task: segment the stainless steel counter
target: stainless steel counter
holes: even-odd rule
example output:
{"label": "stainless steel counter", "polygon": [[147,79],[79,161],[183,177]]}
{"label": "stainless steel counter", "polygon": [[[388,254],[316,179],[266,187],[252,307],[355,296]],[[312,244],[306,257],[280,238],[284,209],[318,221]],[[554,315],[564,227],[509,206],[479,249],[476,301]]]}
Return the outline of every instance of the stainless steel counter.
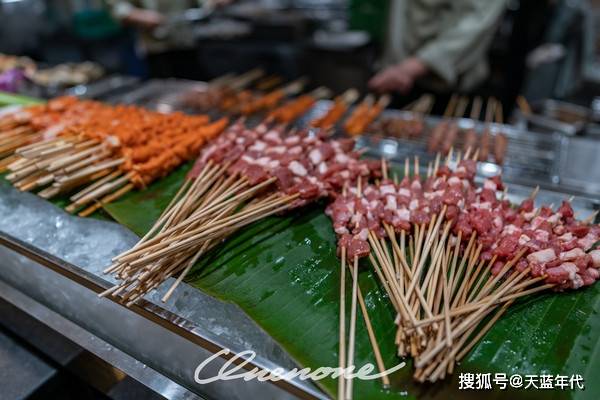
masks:
{"label": "stainless steel counter", "polygon": [[[265,399],[308,398],[325,398],[311,383],[299,381],[281,381],[276,384],[253,381],[217,382],[199,386],[193,379],[195,369],[202,361],[222,348],[229,348],[234,355],[243,350],[253,350],[258,354],[251,366],[269,370],[279,367],[289,369],[297,366],[285,351],[235,305],[221,302],[185,284],[179,286],[170,301],[166,304],[159,301],[168,284],[131,309],[107,299],[96,297],[98,293],[109,287],[111,278],[102,274],[102,270],[109,264],[111,258],[133,245],[137,239],[133,233],[115,223],[75,217],[34,195],[20,192],[3,183],[0,187],[0,285],[7,285],[18,295],[31,299],[36,304],[75,324],[100,341],[139,362],[134,366],[124,358],[107,360],[125,371],[134,369],[133,376],[142,375],[140,370],[147,368],[156,372],[154,379],[175,384],[169,390],[174,394],[191,392],[207,398],[230,399],[261,398]],[[224,360],[212,363],[204,375],[214,377]],[[11,302],[8,291],[0,289],[0,296]],[[23,311],[34,313],[28,306]]]}

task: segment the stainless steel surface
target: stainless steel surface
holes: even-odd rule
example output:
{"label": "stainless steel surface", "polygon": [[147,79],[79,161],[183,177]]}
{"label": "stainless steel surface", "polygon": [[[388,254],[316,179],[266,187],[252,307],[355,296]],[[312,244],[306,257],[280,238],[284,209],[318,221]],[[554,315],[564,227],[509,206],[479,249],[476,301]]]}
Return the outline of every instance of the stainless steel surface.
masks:
{"label": "stainless steel surface", "polygon": [[163,80],[155,79],[143,83],[141,86],[127,93],[108,97],[107,101],[114,103],[131,104],[139,105],[154,110],[161,112],[186,111],[181,101],[183,95],[187,93],[202,92],[206,90],[207,84],[203,82],[177,79],[165,79]]}
{"label": "stainless steel surface", "polygon": [[65,95],[72,95],[87,99],[98,99],[109,95],[112,93],[132,88],[140,82],[139,78],[131,76],[119,75],[114,75],[102,78],[97,81],[87,84],[78,85],[66,90]]}
{"label": "stainless steel surface", "polygon": [[[502,171],[505,179],[517,178],[522,180],[539,181],[552,181],[557,172],[553,162],[559,153],[559,144],[558,137],[529,133],[525,134],[508,125],[491,124],[492,132],[502,132],[509,138],[505,164],[500,167],[491,162],[485,162],[480,165],[480,171],[488,175],[494,175]],[[431,129],[440,122],[440,118],[427,116],[425,120],[426,125],[425,132],[416,139],[404,139],[386,138],[382,140],[371,135],[361,138],[360,144],[375,149],[380,148],[384,153],[389,144],[389,140],[398,142],[396,157],[404,158],[417,155],[425,163],[434,159],[436,154],[427,153],[427,142]],[[458,119],[458,124],[461,129],[474,128],[480,135],[484,129],[484,124],[467,119]],[[386,116],[394,115],[402,118],[413,118],[411,113],[387,111]],[[456,147],[460,149],[463,141],[457,140]]]}
{"label": "stainless steel surface", "polygon": [[[271,383],[237,381],[233,384],[220,381],[200,386],[193,381],[193,371],[201,361],[223,348],[231,349],[233,355],[245,350],[253,350],[258,355],[249,367],[270,370],[280,367],[289,370],[297,365],[283,349],[235,305],[219,301],[185,284],[179,286],[169,303],[161,303],[160,299],[169,286],[168,282],[133,308],[128,309],[110,300],[97,298],[96,294],[108,287],[111,278],[103,275],[101,271],[109,264],[111,258],[133,245],[137,239],[132,233],[115,223],[75,217],[32,194],[21,193],[4,183],[0,187],[0,244],[24,256],[9,257],[10,251],[3,247],[2,257],[7,265],[0,269],[0,279],[44,305],[191,391],[211,398],[230,399],[247,398],[246,394],[254,394],[256,398],[325,398],[312,384],[298,380]],[[216,374],[216,369],[211,369],[208,374]]]}
{"label": "stainless steel surface", "polygon": [[36,392],[42,388],[57,375],[57,370],[41,358],[29,351],[11,337],[6,335],[0,330],[0,387],[2,390],[1,398],[4,400],[23,400],[32,397]]}
{"label": "stainless steel surface", "polygon": [[600,198],[600,141],[594,139],[582,137],[564,137],[561,141],[561,150],[558,185],[565,187],[575,188],[579,193],[595,193],[597,198]]}
{"label": "stainless steel surface", "polygon": [[[570,103],[550,99],[546,99],[532,105],[533,114],[524,114],[517,109],[515,116],[516,124],[521,129],[545,133],[560,133],[571,136],[582,133],[592,116],[591,110],[587,108]],[[572,117],[572,121],[566,121],[563,117],[568,114]]]}
{"label": "stainless steel surface", "polygon": [[[569,185],[570,182],[562,183],[560,174],[561,158],[564,154],[562,138],[560,134],[544,134],[525,131],[511,125],[491,124],[490,128],[493,134],[500,131],[508,137],[508,146],[504,164],[500,166],[492,162],[484,162],[479,164],[478,171],[481,176],[491,176],[502,173],[505,181],[532,187],[539,186],[547,188],[552,191],[583,194],[600,198],[600,191],[591,186],[585,187]],[[424,118],[425,128],[423,134],[415,138],[400,138],[375,135],[370,132],[358,138],[358,145],[367,150],[367,155],[377,158],[383,157],[397,163],[403,163],[405,158],[418,156],[423,167],[435,159],[435,154],[427,152],[427,143],[431,129],[442,120],[438,117],[427,116]],[[325,112],[332,102],[323,100],[318,102],[311,112],[298,122],[302,125]],[[481,122],[468,119],[456,119],[460,129],[474,128],[480,135],[486,126]],[[387,109],[383,114],[383,118],[390,117],[409,120],[415,117],[411,112]],[[462,148],[462,141],[461,136],[455,143],[457,148]]]}
{"label": "stainless steel surface", "polygon": [[[502,173],[504,181],[531,187],[539,186],[554,192],[579,195],[600,201],[600,188],[598,176],[600,169],[600,142],[576,137],[570,138],[558,133],[546,134],[528,131],[511,125],[491,124],[490,128],[493,132],[503,132],[508,138],[508,146],[504,164],[500,166],[492,162],[483,162],[478,164],[478,173],[482,176],[492,176]],[[423,167],[435,159],[435,154],[427,153],[427,140],[431,129],[441,121],[439,117],[426,116],[424,120],[426,126],[425,131],[421,136],[411,139],[378,136],[369,133],[358,138],[358,145],[367,149],[367,155],[374,157],[384,157],[395,162],[404,162],[404,158],[418,156]],[[457,122],[462,129],[473,128],[481,135],[486,124],[468,119],[458,119]],[[410,119],[414,117],[410,112],[394,110],[386,110],[383,116]],[[318,105],[312,114],[302,120],[309,120],[327,108],[326,103]],[[463,144],[459,139],[456,144],[459,149]]]}
{"label": "stainless steel surface", "polygon": [[[45,306],[0,280],[0,297],[14,306],[26,313],[84,349],[95,355],[162,396],[170,400],[193,400],[201,398],[146,365],[84,329],[80,326]],[[0,253],[5,261],[12,260],[19,255],[5,248],[0,248]],[[38,265],[33,268],[44,268]],[[43,271],[43,275],[51,271]],[[32,272],[37,275],[37,271]]]}

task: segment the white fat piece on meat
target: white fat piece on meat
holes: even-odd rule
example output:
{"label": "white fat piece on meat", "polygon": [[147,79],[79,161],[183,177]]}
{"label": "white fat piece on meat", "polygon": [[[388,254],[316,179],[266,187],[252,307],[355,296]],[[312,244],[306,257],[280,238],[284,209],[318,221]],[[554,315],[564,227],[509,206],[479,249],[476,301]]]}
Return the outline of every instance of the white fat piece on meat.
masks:
{"label": "white fat piece on meat", "polygon": [[522,234],[519,239],[519,245],[522,245],[520,246],[527,244],[531,239],[530,237],[524,234]]}
{"label": "white fat piece on meat", "polygon": [[380,188],[380,192],[382,195],[395,194],[396,192],[394,185],[382,185]]}
{"label": "white fat piece on meat", "polygon": [[397,203],[395,195],[387,195],[386,198],[386,202],[385,209],[393,211],[397,209]]}
{"label": "white fat piece on meat", "polygon": [[289,146],[293,146],[299,144],[300,142],[300,138],[297,136],[289,136],[291,137],[287,137],[284,141],[285,144]]}
{"label": "white fat piece on meat", "polygon": [[497,184],[493,181],[489,179],[486,179],[484,182],[484,188],[487,189],[491,190],[495,192],[498,190]]}
{"label": "white fat piece on meat", "polygon": [[303,149],[301,146],[295,146],[291,148],[288,151],[290,154],[297,155],[302,153]]}
{"label": "white fat piece on meat", "polygon": [[399,188],[398,190],[398,194],[402,196],[408,197],[410,198],[412,193],[411,192],[409,189],[405,188]]}
{"label": "white fat piece on meat", "polygon": [[591,256],[592,260],[593,267],[596,268],[600,269],[600,250],[593,250],[588,254]]}
{"label": "white fat piece on meat", "polygon": [[510,224],[505,226],[502,232],[502,235],[511,235],[515,233],[520,233],[521,231],[521,229],[516,226],[512,224]]}
{"label": "white fat piece on meat", "polygon": [[324,174],[327,172],[328,168],[327,169],[327,164],[325,162],[321,162],[318,166],[318,170],[319,174],[323,175]]}
{"label": "white fat piece on meat", "polygon": [[558,237],[561,241],[567,242],[572,240],[574,237],[572,233],[570,232],[568,232]]}
{"label": "white fat piece on meat", "polygon": [[336,234],[340,235],[347,234],[349,233],[348,229],[344,226],[339,226],[341,227],[336,227],[334,231],[335,231]]}
{"label": "white fat piece on meat", "polygon": [[253,145],[249,147],[249,150],[252,151],[256,151],[260,152],[266,149],[267,148],[267,144],[265,142],[258,140],[253,144]]}
{"label": "white fat piece on meat", "polygon": [[335,157],[335,162],[342,164],[346,164],[349,162],[350,158],[346,155],[342,153],[338,153]]}
{"label": "white fat piece on meat", "polygon": [[295,175],[303,177],[307,175],[307,171],[304,166],[297,161],[293,160],[289,165],[289,170]]}
{"label": "white fat piece on meat", "polygon": [[532,211],[527,213],[523,213],[523,216],[526,221],[530,221],[534,218],[537,213],[537,209],[533,209]]}
{"label": "white fat piece on meat", "polygon": [[275,169],[279,167],[280,165],[280,164],[279,160],[272,160],[268,163],[268,167],[271,169]]}
{"label": "white fat piece on meat", "polygon": [[266,150],[266,153],[283,154],[287,151],[287,147],[283,146],[274,146],[276,147],[271,147]]}
{"label": "white fat piece on meat", "polygon": [[309,152],[309,158],[311,161],[313,165],[318,165],[323,159],[321,151],[318,149],[314,149]]}
{"label": "white fat piece on meat", "polygon": [[416,199],[414,199],[410,201],[409,205],[409,209],[412,210],[416,210],[419,206],[419,201]]}
{"label": "white fat piece on meat", "polygon": [[267,133],[264,136],[265,139],[274,142],[282,142],[281,137],[278,131],[274,130],[272,130]]}
{"label": "white fat piece on meat", "polygon": [[268,166],[271,160],[269,157],[262,157],[258,159],[257,158],[256,163],[258,165],[264,167]]}
{"label": "white fat piece on meat", "polygon": [[574,248],[574,249],[564,252],[560,253],[558,258],[562,261],[569,261],[577,259],[578,257],[585,256],[586,253],[581,249],[579,248]]}
{"label": "white fat piece on meat", "polygon": [[527,257],[527,261],[539,264],[544,264],[552,261],[557,258],[555,251],[551,247],[547,249],[542,250],[529,254]]}
{"label": "white fat piece on meat", "polygon": [[543,242],[547,242],[549,240],[550,236],[548,232],[544,230],[536,230],[534,233],[534,238],[539,241]]}
{"label": "white fat piece on meat", "polygon": [[404,208],[400,209],[398,209],[396,213],[397,217],[402,221],[409,221],[410,219],[410,212],[408,209]]}
{"label": "white fat piece on meat", "polygon": [[360,234],[357,235],[359,239],[363,241],[367,241],[368,239],[368,229],[364,228],[358,233]]}
{"label": "white fat piece on meat", "polygon": [[453,176],[448,179],[448,185],[453,186],[462,186],[462,184],[461,179],[455,176]]}
{"label": "white fat piece on meat", "polygon": [[577,243],[580,246],[586,251],[592,248],[592,247],[597,240],[596,236],[592,233],[590,232],[584,237],[578,240]]}

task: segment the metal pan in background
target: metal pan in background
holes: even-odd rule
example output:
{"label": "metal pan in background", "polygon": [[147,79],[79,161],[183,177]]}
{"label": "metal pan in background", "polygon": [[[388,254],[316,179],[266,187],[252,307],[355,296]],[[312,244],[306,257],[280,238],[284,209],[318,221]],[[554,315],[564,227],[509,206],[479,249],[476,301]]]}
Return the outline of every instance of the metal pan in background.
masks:
{"label": "metal pan in background", "polygon": [[538,132],[547,133],[551,133],[558,132],[570,136],[578,135],[583,133],[587,124],[592,118],[592,113],[590,109],[585,107],[566,102],[551,99],[548,99],[532,104],[533,114],[525,114],[518,110],[515,113],[515,124],[521,129]]}

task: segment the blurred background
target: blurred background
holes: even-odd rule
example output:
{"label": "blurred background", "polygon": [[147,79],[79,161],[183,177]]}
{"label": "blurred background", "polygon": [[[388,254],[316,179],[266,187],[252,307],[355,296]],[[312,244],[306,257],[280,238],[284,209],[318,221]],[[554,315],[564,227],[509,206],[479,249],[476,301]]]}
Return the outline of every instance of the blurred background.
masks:
{"label": "blurred background", "polygon": [[[351,87],[365,91],[370,78],[378,71],[386,49],[402,21],[390,21],[391,3],[387,0],[295,0],[134,2],[91,0],[0,0],[0,53],[30,57],[41,68],[76,62],[91,61],[101,66],[106,74],[116,73],[142,78],[170,76],[206,81],[229,71],[242,72],[257,66],[288,79],[307,75],[315,85],[325,84],[336,92]],[[495,95],[510,110],[517,95],[522,94],[531,101],[547,98],[567,99],[579,104],[591,105],[600,78],[598,29],[599,1],[571,0],[508,0],[499,19],[492,21],[493,39],[484,51],[490,69],[485,79],[469,89],[470,94]],[[148,20],[128,20],[127,12],[131,7],[158,11],[161,21]],[[406,93],[406,100],[415,97],[416,93]],[[415,86],[411,92],[424,89]]]}

